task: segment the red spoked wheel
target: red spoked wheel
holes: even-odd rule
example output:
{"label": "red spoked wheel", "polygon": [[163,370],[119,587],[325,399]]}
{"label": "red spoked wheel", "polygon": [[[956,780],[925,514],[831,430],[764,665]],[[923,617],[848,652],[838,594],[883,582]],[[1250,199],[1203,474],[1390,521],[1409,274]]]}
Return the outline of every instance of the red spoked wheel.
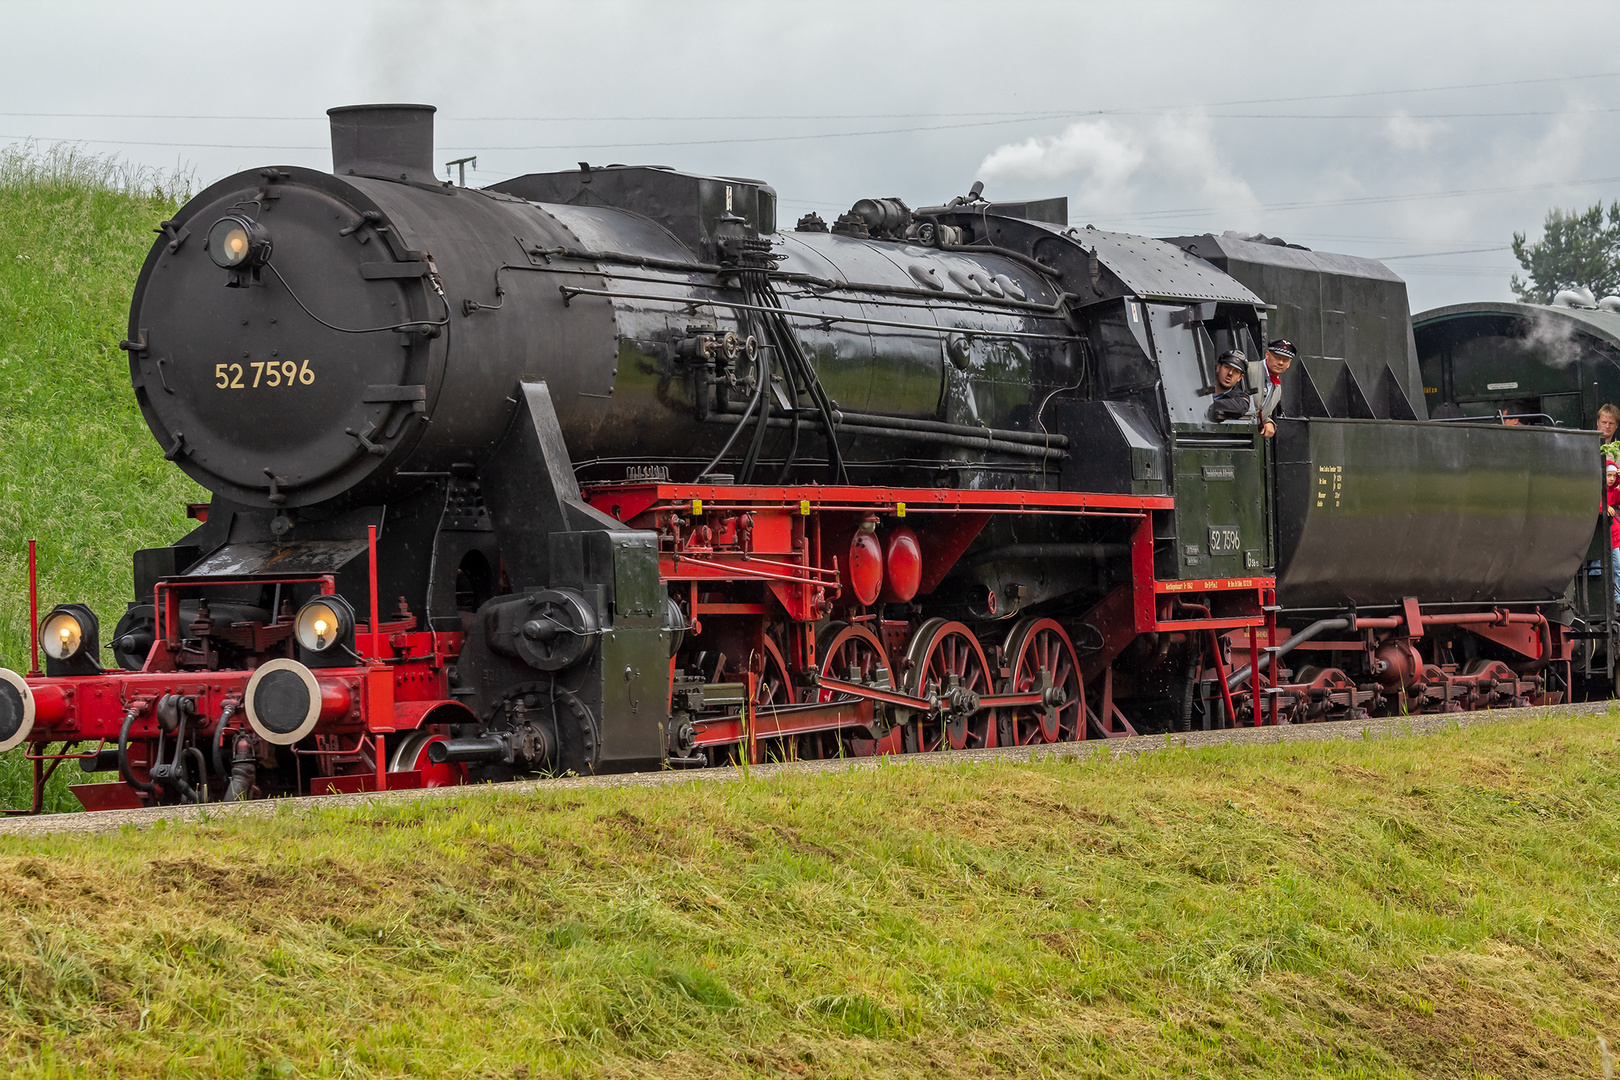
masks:
{"label": "red spoked wheel", "polygon": [[996,746],[997,724],[995,711],[977,706],[977,698],[993,693],[990,665],[974,633],[964,624],[937,618],[925,622],[916,633],[908,650],[907,691],[919,697],[939,699],[944,707],[933,716],[921,716],[913,722],[914,736],[907,738],[907,749],[924,752],[942,749],[975,749]]}
{"label": "red spoked wheel", "polygon": [[[767,632],[763,637],[764,663],[756,687],[754,702],[756,721],[761,712],[797,703],[799,690],[793,685],[785,658],[774,638]],[[762,761],[788,760],[792,757],[805,757],[794,736],[781,737],[772,736],[759,739],[757,751]]]}
{"label": "red spoked wheel", "polygon": [[1023,706],[1009,709],[1006,729],[1011,745],[1029,745],[1073,740],[1083,735],[1083,686],[1076,655],[1069,637],[1058,623],[1050,619],[1025,619],[1016,624],[1008,634],[1003,653],[1011,672],[1006,693],[1027,693],[1055,689],[1062,693],[1052,695],[1053,701],[1045,705]]}
{"label": "red spoked wheel", "polygon": [[[822,675],[892,690],[896,687],[885,648],[875,633],[862,624],[846,624],[834,622],[823,629],[817,640],[817,653],[820,658],[819,670]],[[880,739],[851,737],[826,757],[846,752],[851,756],[870,756],[901,752],[899,728]],[[830,702],[839,695],[833,689],[820,688],[817,693],[817,702]]]}
{"label": "red spoked wheel", "polygon": [[793,685],[786,660],[774,638],[768,632],[763,639],[765,658],[763,671],[760,676],[756,691],[754,704],[757,709],[794,704],[798,699],[798,689]]}
{"label": "red spoked wheel", "polygon": [[467,782],[468,774],[466,764],[457,762],[433,763],[428,758],[429,746],[436,742],[448,741],[445,736],[428,731],[416,731],[402,734],[390,757],[388,772],[418,772],[421,778],[421,787],[428,788],[458,786]]}

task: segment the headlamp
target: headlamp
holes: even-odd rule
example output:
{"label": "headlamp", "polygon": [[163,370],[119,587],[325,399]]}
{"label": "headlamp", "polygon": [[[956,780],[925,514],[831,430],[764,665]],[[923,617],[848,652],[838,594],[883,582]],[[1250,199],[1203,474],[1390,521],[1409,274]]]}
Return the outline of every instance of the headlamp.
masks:
{"label": "headlamp", "polygon": [[69,612],[55,612],[46,619],[42,636],[47,655],[54,659],[63,660],[71,659],[81,651],[83,642],[83,630],[79,620]]}
{"label": "headlamp", "polygon": [[300,609],[296,617],[294,631],[298,644],[306,653],[323,654],[336,649],[341,644],[347,642],[354,629],[354,615],[352,607],[339,595],[325,595],[311,600]]}
{"label": "headlamp", "polygon": [[99,626],[97,618],[87,606],[80,604],[63,604],[53,609],[41,623],[39,633],[40,642],[46,654],[47,674],[55,675],[95,674],[101,671],[99,660]]}
{"label": "headlamp", "polygon": [[267,230],[260,224],[240,214],[228,214],[215,222],[209,230],[205,244],[211,259],[219,266],[226,269],[243,269],[264,264],[270,256],[271,245]]}

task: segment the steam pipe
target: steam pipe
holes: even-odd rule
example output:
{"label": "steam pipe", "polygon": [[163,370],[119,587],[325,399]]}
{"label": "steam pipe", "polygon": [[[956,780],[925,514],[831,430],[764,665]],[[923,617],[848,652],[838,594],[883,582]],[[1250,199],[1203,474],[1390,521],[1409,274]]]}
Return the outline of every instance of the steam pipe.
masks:
{"label": "steam pipe", "polygon": [[[1274,657],[1279,658],[1305,642],[1330,629],[1352,629],[1352,623],[1363,625],[1376,620],[1354,620],[1350,618],[1321,619],[1292,636],[1283,643],[1260,658],[1258,666],[1264,671]],[[1226,682],[1228,688],[1235,688],[1252,673],[1248,664],[1229,675]]]}
{"label": "steam pipe", "polygon": [[1450,625],[1486,624],[1505,625],[1511,623],[1540,623],[1545,621],[1545,617],[1539,613],[1517,613],[1501,611],[1494,611],[1490,613],[1479,612],[1471,613],[1443,614],[1423,617],[1424,624]]}
{"label": "steam pipe", "polygon": [[1369,629],[1393,629],[1404,624],[1406,620],[1401,616],[1389,616],[1385,617],[1372,617],[1368,618],[1356,617],[1351,619],[1348,628],[1354,632]]}
{"label": "steam pipe", "polygon": [[[1067,436],[1058,434],[1044,435],[1034,432],[973,426],[921,419],[835,410],[833,416],[835,425],[841,428],[873,428],[954,435],[964,437],[982,445],[987,437],[998,441],[1023,443],[1036,448],[1061,450],[1069,447],[1070,441]],[[722,412],[736,416],[736,409],[729,402]]]}
{"label": "steam pipe", "polygon": [[[1542,660],[1550,657],[1552,649],[1550,626],[1542,613],[1516,613],[1498,609],[1491,612],[1470,612],[1422,616],[1425,625],[1487,625],[1532,624],[1537,626],[1542,650]],[[1333,629],[1359,630],[1368,629],[1393,629],[1406,623],[1404,616],[1388,616],[1375,618],[1356,617],[1319,620],[1294,635],[1267,655],[1260,657],[1259,668],[1265,670],[1273,656],[1280,657],[1326,630]],[[1232,674],[1227,681],[1228,687],[1235,687],[1251,674],[1247,665]]]}
{"label": "steam pipe", "polygon": [[847,427],[876,427],[919,432],[935,432],[949,434],[962,434],[969,438],[984,437],[978,433],[983,432],[1001,441],[1018,442],[1042,448],[1068,449],[1069,442],[1068,436],[1056,434],[1045,436],[1038,433],[1006,429],[979,428],[936,421],[868,414],[836,412],[834,422]]}
{"label": "steam pipe", "polygon": [[[682,306],[726,307],[737,311],[760,311],[779,314],[784,317],[824,324],[836,323],[897,328],[915,333],[958,334],[969,337],[1044,340],[1072,342],[1081,340],[1076,334],[1051,334],[1027,331],[1001,330],[876,319],[812,312],[750,304],[724,299],[713,300],[658,294],[628,293],[563,285],[558,287],[566,306],[576,296],[598,296],[613,299],[659,301]],[[981,251],[986,249],[962,248],[947,248],[943,250]]]}
{"label": "steam pipe", "polygon": [[[992,254],[1015,261],[1042,275],[1050,285],[1053,280],[1061,281],[1064,275],[1058,268],[1045,264],[1030,256],[1014,250],[988,244],[948,244],[940,243],[935,245],[938,250],[974,254]],[[1063,289],[1054,287],[1053,291],[1063,296]]]}
{"label": "steam pipe", "polygon": [[[942,445],[1035,459],[1043,461],[1060,462],[1070,456],[1069,451],[1053,447],[1049,449],[1025,443],[1004,441],[988,434],[976,436],[926,431],[902,431],[879,427],[854,426],[841,424],[836,427],[852,438],[896,439],[923,445]],[[794,421],[779,417],[772,417],[767,423],[772,427],[789,427]],[[729,412],[707,418],[709,422],[727,422],[736,414]],[[825,430],[825,423],[818,414],[803,419]],[[718,460],[698,475],[700,479],[712,469]]]}
{"label": "steam pipe", "polygon": [[[699,481],[712,472],[728,455],[747,424],[755,409],[761,405],[766,388],[766,380],[760,380],[756,388],[755,392],[727,440],[719,452],[696,476]],[[769,420],[765,419],[764,423],[769,426]]]}
{"label": "steam pipe", "polygon": [[[739,469],[737,478],[740,483],[750,483],[768,430],[772,404],[769,392],[760,396],[760,408],[753,437]],[[763,389],[771,384],[770,350],[760,350],[757,357],[757,377]]]}
{"label": "steam pipe", "polygon": [[1060,298],[1051,304],[1000,298],[988,296],[971,298],[972,306],[963,305],[954,294],[943,294],[926,289],[856,281],[838,281],[806,274],[782,271],[769,271],[769,277],[793,284],[803,284],[829,291],[863,292],[881,295],[920,299],[931,302],[928,307],[950,310],[979,310],[983,305],[1053,315],[1062,315],[1069,294],[1060,294]]}

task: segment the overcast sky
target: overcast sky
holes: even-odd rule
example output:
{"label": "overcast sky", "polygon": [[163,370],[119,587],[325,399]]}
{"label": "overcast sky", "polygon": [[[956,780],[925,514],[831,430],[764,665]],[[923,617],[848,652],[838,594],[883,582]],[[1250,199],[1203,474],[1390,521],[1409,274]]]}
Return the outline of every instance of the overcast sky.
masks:
{"label": "overcast sky", "polygon": [[1072,222],[1161,236],[1232,229],[1263,232],[1316,248],[1386,258],[1410,283],[1412,308],[1510,296],[1512,231],[1537,232],[1548,206],[1583,207],[1620,198],[1620,6],[1613,3],[1132,3],[640,2],[539,3],[283,0],[261,3],[0,1],[0,142],[68,140],[139,163],[192,170],[201,184],[238,169],[274,163],[331,168],[325,108],[340,104],[406,100],[436,104],[439,160],[477,154],[469,184],[589,162],[638,162],[765,179],[780,191],[785,224],[811,209],[829,219],[860,197],[898,195],[914,207],[947,200],[981,178],[991,199],[1068,196]]}

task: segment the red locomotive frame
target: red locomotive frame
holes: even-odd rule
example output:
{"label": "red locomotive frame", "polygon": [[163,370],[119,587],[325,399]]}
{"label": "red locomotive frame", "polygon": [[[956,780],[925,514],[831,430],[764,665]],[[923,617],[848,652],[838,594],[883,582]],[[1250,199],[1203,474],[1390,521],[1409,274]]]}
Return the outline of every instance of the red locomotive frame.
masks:
{"label": "red locomotive frame", "polygon": [[[1216,629],[1261,625],[1270,578],[1164,583],[1152,581],[1152,511],[1171,509],[1172,499],[1064,492],[970,491],[822,486],[788,487],[633,483],[589,486],[584,493],[595,506],[627,522],[660,530],[660,576],[686,608],[692,633],[725,622],[759,638],[761,649],[746,673],[751,692],[732,711],[698,722],[696,746],[759,758],[762,744],[814,732],[870,732],[886,712],[941,718],[946,713],[1087,711],[1089,724],[1025,724],[1019,742],[1132,732],[1105,688],[1094,708],[1034,683],[1026,672],[993,670],[983,655],[967,656],[975,684],[908,688],[890,674],[888,687],[833,662],[865,657],[869,673],[901,671],[912,627],[856,612],[829,656],[819,652],[815,626],[852,585],[845,554],[863,522],[877,517],[914,526],[920,549],[914,593],[925,594],[945,576],[994,515],[1032,514],[1123,519],[1132,522],[1133,587],[1099,606],[1099,616],[1124,620],[1104,633],[1128,637],[1145,630]],[[373,545],[371,621],[355,627],[360,665],[314,669],[321,704],[314,747],[286,747],[298,765],[300,788],[318,793],[432,786],[460,781],[462,766],[429,764],[426,748],[452,725],[476,719],[451,693],[445,671],[461,651],[461,635],[420,630],[410,612],[380,621]],[[194,730],[218,747],[248,729],[240,707],[252,670],[187,670],[174,662],[183,637],[178,600],[185,593],[233,583],[218,579],[166,579],[153,595],[161,631],[142,670],[49,678],[31,670],[36,812],[45,778],[64,760],[105,761],[122,737],[129,779],[140,784],[176,724],[159,706],[169,697],[192,700]],[[128,785],[85,784],[74,789],[91,809],[145,805],[155,798]],[[938,722],[933,746],[908,745],[898,728],[860,748],[876,754],[963,744]],[[1185,618],[1176,605],[1189,584],[1223,610],[1223,618]],[[283,614],[255,631],[268,647],[288,636],[290,624]],[[923,624],[941,642],[974,652],[958,628]],[[1043,641],[1074,654],[1061,626],[1043,619]],[[330,594],[334,578],[255,578],[252,583],[312,583]],[[786,653],[764,632],[768,621],[786,628]],[[943,662],[948,678],[967,674],[956,656]],[[986,729],[975,742],[996,746],[999,732]],[[737,597],[752,584],[761,595],[749,601]],[[44,752],[51,742],[65,743],[59,753]]]}
{"label": "red locomotive frame", "polygon": [[[672,719],[690,706],[691,750],[671,763],[688,765],[826,753],[877,754],[1038,743],[1136,734],[1115,700],[1113,660],[1141,633],[1185,635],[1198,644],[1226,718],[1258,724],[1361,715],[1379,689],[1358,685],[1335,667],[1255,675],[1277,648],[1275,580],[1264,576],[1162,582],[1154,576],[1153,513],[1173,509],[1171,497],[1066,492],[943,490],[833,486],[749,486],[629,482],[584,487],[595,508],[659,536],[661,580],[682,607],[694,636],[713,630],[751,650],[740,682],[682,679],[672,656],[668,705]],[[462,634],[425,631],[403,606],[391,621],[381,621],[372,531],[370,621],[355,627],[359,664],[313,669],[321,703],[313,738],[294,746],[258,746],[268,764],[277,752],[294,756],[300,792],[353,792],[456,784],[467,778],[464,765],[431,762],[427,748],[476,716],[452,694],[447,672],[462,650]],[[27,679],[33,700],[34,813],[40,809],[44,782],[63,760],[108,764],[122,741],[126,784],[84,784],[73,788],[88,809],[147,806],[162,796],[139,790],[181,725],[192,722],[216,749],[249,732],[241,706],[253,670],[188,669],[175,663],[183,638],[178,601],[183,593],[231,583],[218,579],[164,579],[153,594],[161,630],[141,671],[46,678],[35,667]],[[1067,516],[1119,522],[1128,532],[1129,577],[1082,617],[1102,643],[1080,655],[1063,621],[1019,618],[1004,645],[988,654],[966,625],[941,619],[885,621],[875,599],[896,600],[894,583],[862,561],[877,523],[915,545],[892,569],[905,578],[900,601],[931,592],[997,515]],[[1533,659],[1568,665],[1571,651],[1564,631],[1539,614],[1496,610],[1427,614],[1411,601],[1401,615],[1344,620],[1347,638],[1300,643],[1300,650],[1377,654],[1387,689],[1412,711],[1446,711],[1556,700],[1541,684],[1496,661],[1467,671],[1422,662],[1412,643],[1444,627],[1469,629]],[[284,612],[268,625],[243,630],[271,650],[291,632]],[[330,575],[252,578],[254,584],[304,583],[331,594],[335,579]],[[191,700],[191,713],[176,718],[164,703]],[[1233,652],[1248,659],[1247,671],[1233,672]]]}
{"label": "red locomotive frame", "polygon": [[[748,487],[664,483],[599,485],[584,492],[594,507],[661,536],[661,577],[686,593],[695,630],[709,617],[753,621],[758,663],[748,665],[753,685],[732,714],[698,723],[695,744],[702,749],[746,744],[749,758],[759,760],[761,742],[835,731],[884,727],[884,708],[930,730],[902,731],[904,721],[879,738],[857,740],[843,752],[880,753],[999,745],[1008,734],[1019,743],[1135,733],[1113,702],[1108,662],[1139,632],[1209,630],[1263,625],[1263,604],[1274,583],[1268,576],[1166,583],[1154,581],[1151,514],[1173,508],[1172,498],[1075,492],[977,491],[826,486]],[[1040,671],[1020,670],[1025,650],[992,663],[965,625],[933,619],[918,625],[883,620],[875,614],[853,614],[844,629],[818,644],[815,625],[853,573],[834,552],[850,552],[860,524],[876,519],[916,526],[922,564],[915,595],[925,595],[946,576],[988,522],[998,514],[1107,518],[1131,522],[1132,582],[1098,605],[1090,617],[1107,620],[1103,662],[1081,665],[1062,625],[1050,619],[1034,621],[1052,649],[1076,671],[1071,687],[1103,679],[1095,703],[1038,686]],[[770,592],[779,605],[707,599],[701,585],[711,582],[734,588],[749,581]],[[1067,708],[1074,722],[1014,723],[1009,733],[989,721],[998,710],[1050,712]],[[1193,590],[1210,599],[1220,615],[1177,616],[1178,593]],[[902,670],[909,660],[913,669],[932,667],[947,677],[930,692],[927,680]],[[763,630],[776,609],[787,617],[781,644]],[[983,713],[975,733],[960,714]],[[862,677],[850,677],[848,659]]]}

